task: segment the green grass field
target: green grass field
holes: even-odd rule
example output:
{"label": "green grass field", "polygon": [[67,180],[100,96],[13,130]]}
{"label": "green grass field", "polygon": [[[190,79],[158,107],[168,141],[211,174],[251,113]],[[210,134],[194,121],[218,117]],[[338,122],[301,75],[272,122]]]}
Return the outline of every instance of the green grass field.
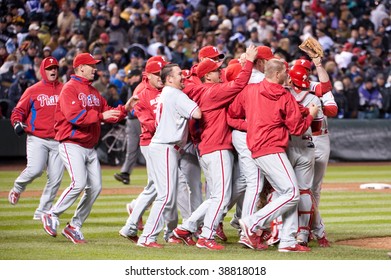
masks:
{"label": "green grass field", "polygon": [[[312,251],[306,254],[286,254],[277,252],[276,248],[271,247],[266,251],[256,251],[245,249],[238,243],[237,233],[229,224],[233,211],[229,212],[224,222],[225,230],[228,236],[225,250],[216,252],[180,245],[165,244],[163,251],[138,247],[118,235],[119,230],[128,218],[124,206],[136,196],[119,194],[109,195],[101,194],[94,206],[91,214],[83,226],[83,232],[88,244],[79,246],[72,243],[59,234],[55,239],[44,232],[41,222],[32,220],[32,216],[39,201],[39,196],[32,196],[27,192],[23,194],[18,204],[14,207],[8,203],[7,194],[21,170],[9,171],[0,171],[0,259],[5,260],[148,260],[170,260],[174,259],[189,260],[230,260],[234,259],[249,260],[386,260],[388,249],[377,249],[339,245],[334,242],[349,239],[391,236],[391,191],[358,191],[359,183],[376,182],[391,183],[389,164],[364,166],[330,165],[325,180],[325,184],[352,183],[357,184],[357,190],[328,188],[324,189],[320,209],[326,225],[329,239],[333,242],[331,248],[320,248],[315,242],[309,243]],[[120,170],[103,167],[103,189],[118,189],[139,188],[143,186],[146,180],[145,168],[135,168],[130,187],[113,180],[113,173]],[[76,204],[60,217],[60,231],[71,218]],[[40,191],[47,178],[43,176],[29,185],[28,190]],[[65,172],[61,190],[68,186],[70,180]],[[160,235],[159,242],[164,243]]]}

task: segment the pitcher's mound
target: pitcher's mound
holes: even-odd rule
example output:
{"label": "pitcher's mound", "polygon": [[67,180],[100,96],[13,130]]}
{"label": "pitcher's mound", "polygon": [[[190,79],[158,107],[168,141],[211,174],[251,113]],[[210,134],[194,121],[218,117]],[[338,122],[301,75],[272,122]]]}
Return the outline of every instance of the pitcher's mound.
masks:
{"label": "pitcher's mound", "polygon": [[378,237],[374,238],[356,239],[354,239],[335,242],[340,245],[345,245],[352,246],[369,248],[380,249],[384,249],[391,250],[391,237]]}

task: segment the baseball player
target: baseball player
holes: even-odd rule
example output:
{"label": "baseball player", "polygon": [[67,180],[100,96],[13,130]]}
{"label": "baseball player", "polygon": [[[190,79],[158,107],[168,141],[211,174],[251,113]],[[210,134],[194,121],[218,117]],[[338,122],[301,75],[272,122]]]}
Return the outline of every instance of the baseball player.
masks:
{"label": "baseball player", "polygon": [[247,86],[239,95],[229,107],[228,112],[232,117],[240,118],[247,117],[247,140],[248,146],[257,165],[273,187],[279,194],[278,198],[267,204],[263,208],[251,215],[239,220],[240,225],[248,240],[247,247],[254,249],[266,249],[267,245],[261,244],[256,231],[266,228],[274,218],[283,215],[283,229],[281,241],[279,247],[279,252],[309,252],[309,248],[298,244],[295,237],[298,227],[297,205],[299,200],[298,183],[292,167],[285,153],[288,143],[288,134],[295,135],[301,135],[307,130],[313,119],[317,115],[318,109],[313,103],[309,109],[309,115],[303,118],[300,108],[292,95],[282,87],[286,78],[286,67],[283,61],[276,59],[270,59],[265,66],[265,79],[260,83]]}
{"label": "baseball player", "polygon": [[28,88],[24,93],[11,114],[11,121],[14,125],[14,129],[17,135],[27,132],[27,166],[14,182],[14,186],[9,193],[9,202],[13,205],[17,204],[21,194],[26,188],[28,184],[41,175],[46,167],[47,175],[47,181],[40,199],[40,203],[33,216],[33,220],[40,220],[41,215],[49,211],[61,183],[64,167],[58,152],[58,142],[54,139],[55,135],[54,126],[54,116],[55,110],[63,84],[58,81],[58,71],[59,67],[58,62],[54,57],[47,57],[42,62],[40,66],[41,81]]}
{"label": "baseball player", "polygon": [[[143,230],[142,220],[142,216],[145,211],[152,203],[155,199],[157,194],[156,189],[151,176],[151,172],[148,153],[148,147],[153,136],[156,130],[156,108],[163,84],[160,77],[160,70],[168,63],[159,56],[149,58],[147,62],[144,74],[144,84],[140,84],[136,89],[137,94],[139,101],[135,107],[134,112],[141,124],[142,132],[140,135],[140,147],[147,163],[147,167],[148,181],[147,185],[137,198],[127,205],[129,216],[125,224],[119,232],[120,236],[126,238],[135,243],[139,240],[137,234],[138,230]],[[190,199],[190,195],[186,178],[181,169],[178,172],[178,205],[183,219],[187,219],[191,215]],[[166,230],[164,238],[168,243],[179,243],[172,234],[172,230]]]}
{"label": "baseball player", "polygon": [[[162,67],[168,63],[162,56],[153,56],[147,60],[146,66],[151,64],[153,61],[160,62],[160,64],[154,64],[154,67],[148,66],[149,72],[145,71],[142,74],[142,81],[135,89],[133,95],[138,96],[146,90],[146,88],[149,93],[152,89],[152,95],[146,94],[147,101],[151,104],[146,104],[145,108],[150,112],[146,114],[135,111],[131,113],[136,115],[138,119],[141,118],[137,115],[148,116],[145,120],[144,130],[141,131],[140,138],[140,150],[147,162],[147,148],[142,147],[148,146],[155,131],[155,113],[157,101],[157,94],[159,94],[163,86],[160,79],[160,75],[157,75],[160,71]],[[127,224],[120,233],[121,236],[128,237],[137,235],[137,230],[130,232],[127,228],[129,228],[131,222],[136,216],[138,220],[137,225],[138,230],[143,230],[142,217],[143,213],[155,198],[156,192],[154,187],[151,187],[153,182],[148,174],[148,182],[142,193],[140,193],[139,197],[126,205],[127,212],[129,213]],[[158,89],[158,93],[153,90]],[[138,109],[143,106],[138,105]],[[151,125],[147,124],[151,121]],[[155,74],[152,76],[149,74]]]}
{"label": "baseball player", "polygon": [[[300,245],[308,246],[308,241],[314,214],[314,204],[311,190],[313,181],[315,157],[314,143],[312,141],[312,132],[319,132],[323,121],[323,111],[320,109],[313,121],[310,128],[302,135],[297,136],[291,135],[289,140],[289,144],[287,152],[288,157],[294,169],[298,182],[300,194],[300,198],[298,206],[299,225],[296,239]],[[306,69],[302,66],[296,65],[289,70],[289,75],[288,82],[291,86],[287,88],[294,97],[298,103],[305,107],[308,107],[312,104],[314,104],[321,109],[321,102],[319,98],[308,91],[310,84]]]}
{"label": "baseball player", "polygon": [[[324,115],[321,130],[312,133],[312,136],[315,147],[315,156],[314,175],[312,187],[312,192],[315,204],[314,211],[314,216],[312,224],[312,232],[321,247],[329,247],[330,245],[325,232],[325,227],[319,211],[319,204],[320,200],[321,186],[328,162],[330,151],[330,142],[328,132],[327,117],[334,117],[338,112],[338,108],[331,90],[332,86],[328,75],[321,62],[321,58],[313,58],[313,62],[316,68],[318,74],[319,82],[315,82],[311,81],[310,90],[320,97],[322,104],[322,110]],[[300,59],[295,61],[295,65],[302,65],[307,71],[308,75],[310,74],[311,66],[311,62],[305,59]]]}
{"label": "baseball player", "polygon": [[134,104],[136,98],[131,98],[124,106],[120,105],[115,109],[108,106],[106,101],[96,89],[90,85],[97,70],[96,65],[100,61],[94,59],[90,53],[81,53],[74,58],[73,65],[75,73],[62,89],[60,95],[55,114],[55,139],[60,142],[59,153],[71,179],[71,184],[63,192],[48,214],[44,214],[41,218],[44,229],[50,236],[57,237],[58,217],[70,207],[71,207],[81,193],[85,191],[69,224],[62,230],[62,234],[76,244],[85,243],[84,237],[80,229],[90,213],[93,205],[101,190],[102,184],[100,164],[95,147],[100,137],[101,121],[114,123],[123,119]]}
{"label": "baseball player", "polygon": [[[114,173],[114,178],[124,184],[130,184],[130,175],[133,169],[137,162],[140,153],[139,144],[139,136],[141,132],[141,129],[139,121],[135,115],[131,112],[126,116],[125,132],[127,141],[126,144],[126,155],[125,160],[121,168],[121,173]],[[122,102],[125,103],[133,94],[135,89],[141,81],[141,70],[134,70],[128,74],[128,80],[126,86],[122,87],[121,94],[121,99],[126,99]]]}
{"label": "baseball player", "polygon": [[[182,225],[174,230],[174,235],[182,240],[186,245],[195,245],[200,248],[206,248],[210,250],[221,250],[225,247],[215,242],[215,232],[230,199],[231,193],[233,158],[232,150],[231,133],[226,120],[226,107],[245,86],[248,82],[253,64],[257,54],[257,50],[254,46],[250,46],[246,51],[247,57],[247,62],[236,79],[228,83],[221,83],[219,67],[223,64],[210,59],[206,59],[199,64],[197,68],[197,74],[203,83],[195,86],[192,92],[188,93],[190,98],[198,103],[203,113],[203,117],[200,123],[201,131],[201,141],[198,146],[200,157],[201,166],[204,172],[208,186],[210,195]],[[196,232],[198,225],[202,219],[203,223],[202,231],[196,244],[191,237],[192,233]]]}
{"label": "baseball player", "polygon": [[[326,71],[322,66],[320,57],[316,57],[311,60],[316,66],[319,82],[311,81],[308,90],[313,93],[318,97],[322,99],[322,96],[326,94],[329,96],[328,92],[330,92],[332,88],[328,75]],[[279,217],[271,223],[271,231],[272,235],[268,242],[269,246],[279,242],[280,238],[279,236],[281,231],[282,223],[281,217]],[[294,66],[299,66],[304,67],[307,71],[307,76],[310,77],[311,65],[311,61],[301,58],[294,62]],[[274,199],[278,194],[272,189],[268,196],[268,200],[269,202]],[[317,207],[314,207],[315,215],[312,220],[313,224],[318,222],[317,215],[318,211]],[[316,152],[315,137],[314,135],[312,138],[315,146],[315,154]],[[313,191],[313,197],[316,202],[316,195]],[[324,116],[328,114],[327,109],[324,113]],[[329,106],[328,109],[332,110]],[[316,135],[319,132],[315,132]],[[316,171],[316,165],[315,167],[315,173]],[[325,118],[322,119],[325,121]]]}
{"label": "baseball player", "polygon": [[[143,155],[146,160],[147,173],[148,181],[147,185],[134,202],[134,206],[129,211],[130,214],[125,224],[118,233],[122,236],[137,244],[138,239],[137,232],[142,229],[139,228],[140,219],[147,208],[153,202],[156,197],[156,189],[151,174],[148,152],[148,147],[153,136],[156,130],[156,126],[155,122],[156,118],[156,108],[163,84],[159,74],[163,66],[167,64],[163,59],[159,59],[159,57],[152,57],[147,62],[142,83],[136,88],[134,95],[138,96],[139,100],[134,109],[134,113],[139,120],[141,125],[140,144],[140,148]],[[126,206],[129,210],[130,203]]]}
{"label": "baseball player", "polygon": [[[256,211],[256,207],[260,193],[262,189],[264,177],[256,165],[247,146],[246,140],[247,134],[247,123],[245,119],[233,119],[228,116],[228,124],[233,128],[232,135],[232,142],[238,154],[239,176],[245,179],[244,180],[245,184],[233,184],[232,200],[231,204],[236,201],[242,201],[238,198],[243,195],[242,206],[239,202],[236,207],[237,208],[236,221],[234,219],[229,223],[239,229],[240,229],[238,219],[252,214]],[[258,53],[254,64],[249,82],[249,84],[258,83],[264,79],[264,67],[266,62],[274,57],[270,48],[266,46],[260,46],[256,48]],[[246,242],[244,234],[243,232],[238,243]],[[241,209],[239,216],[238,212],[238,208]]]}
{"label": "baseball player", "polygon": [[156,242],[157,237],[163,228],[165,220],[168,228],[175,228],[178,220],[176,202],[178,175],[178,164],[180,151],[187,142],[188,130],[187,121],[191,118],[200,119],[202,114],[197,104],[186,96],[182,91],[184,87],[184,79],[181,68],[176,64],[168,64],[161,70],[161,79],[165,85],[160,96],[156,114],[157,128],[149,146],[150,167],[152,172],[152,177],[156,186],[157,196],[153,204],[143,232],[138,240],[137,245],[150,248],[162,248],[162,246]]}
{"label": "baseball player", "polygon": [[[191,212],[194,212],[201,204],[203,200],[202,193],[201,170],[197,153],[197,146],[200,142],[200,133],[201,135],[200,121],[196,120],[190,120],[189,124],[189,128],[191,136],[192,144],[188,144],[189,149],[185,149],[191,153],[186,152],[182,157],[180,163],[185,175],[188,180],[190,189]],[[201,62],[206,59],[210,59],[218,62],[224,59],[225,55],[219,52],[216,47],[208,45],[201,48],[198,54],[198,61]],[[197,75],[197,71],[198,63],[193,65],[185,79],[185,87],[184,91],[188,96],[192,95],[194,87],[203,83]],[[227,238],[223,229],[223,224],[221,221],[216,229],[216,236],[222,240],[226,242]],[[208,199],[209,194],[207,182],[205,182],[205,195]],[[224,75],[221,71],[221,79]],[[198,232],[194,233],[198,235]]]}
{"label": "baseball player", "polygon": [[[311,133],[315,147],[315,158],[314,175],[312,187],[312,191],[315,204],[315,211],[312,226],[312,232],[321,247],[329,247],[330,244],[326,236],[325,227],[319,211],[320,196],[321,192],[321,187],[328,163],[330,152],[330,141],[328,131],[327,117],[335,117],[339,111],[330,88],[331,84],[327,72],[322,66],[320,58],[313,60],[317,70],[322,90],[322,95],[320,99],[322,103],[322,108],[324,116],[321,128],[319,131]],[[325,86],[326,85],[328,81],[329,86]],[[305,68],[309,71],[308,67]],[[323,91],[330,89],[326,92]],[[308,63],[304,64],[308,66]]]}

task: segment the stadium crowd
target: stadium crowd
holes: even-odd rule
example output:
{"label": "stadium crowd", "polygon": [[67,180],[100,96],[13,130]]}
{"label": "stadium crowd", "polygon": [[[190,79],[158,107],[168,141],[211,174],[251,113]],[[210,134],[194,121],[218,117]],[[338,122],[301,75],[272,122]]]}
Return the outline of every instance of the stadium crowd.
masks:
{"label": "stadium crowd", "polygon": [[[129,87],[140,78],[148,57],[159,55],[165,56],[167,60],[177,64],[183,69],[190,69],[197,60],[198,51],[204,46],[212,45],[225,55],[225,66],[232,59],[240,56],[250,44],[270,46],[274,54],[290,62],[304,55],[297,46],[309,36],[317,37],[325,52],[323,64],[334,86],[333,93],[339,108],[337,118],[391,118],[391,73],[390,69],[391,21],[390,13],[391,1],[337,0],[288,1],[284,0],[224,0],[218,1],[190,0],[155,1],[141,0],[3,0],[0,4],[0,118],[8,118],[26,88],[40,80],[39,66],[44,58],[51,55],[59,61],[59,76],[62,82],[67,82],[73,72],[72,61],[78,53],[88,52],[102,62],[97,65],[99,71],[94,84],[111,105],[125,104]],[[313,65],[313,80],[317,76]]]}

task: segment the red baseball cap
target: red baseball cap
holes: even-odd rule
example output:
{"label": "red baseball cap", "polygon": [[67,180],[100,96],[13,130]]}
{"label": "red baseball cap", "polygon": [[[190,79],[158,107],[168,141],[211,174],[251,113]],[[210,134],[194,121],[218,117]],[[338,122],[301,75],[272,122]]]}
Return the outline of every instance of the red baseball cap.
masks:
{"label": "red baseball cap", "polygon": [[199,51],[198,58],[199,60],[205,58],[212,58],[219,57],[217,58],[222,59],[226,56],[224,54],[220,54],[217,49],[216,47],[212,46],[205,46]]}
{"label": "red baseball cap", "polygon": [[190,70],[184,69],[182,69],[182,75],[185,77],[189,77],[190,75]]}
{"label": "red baseball cap", "polygon": [[50,67],[55,66],[59,67],[59,65],[57,59],[53,57],[49,56],[50,57],[45,58],[43,62],[44,66],[43,64],[44,69],[46,69]]}
{"label": "red baseball cap", "polygon": [[217,62],[211,59],[206,59],[204,60],[198,64],[197,69],[197,76],[200,78],[204,77],[206,74],[217,69],[221,66],[223,62]]}
{"label": "red baseball cap", "polygon": [[238,75],[242,69],[242,68],[241,64],[237,63],[233,63],[233,64],[228,65],[226,69],[225,68],[225,73],[226,79],[227,81],[231,81],[235,79]]}
{"label": "red baseball cap", "polygon": [[166,61],[164,57],[160,56],[153,56],[147,60],[147,65],[150,62],[154,61],[161,62],[163,65],[163,67],[167,64],[171,63],[167,61]]}
{"label": "red baseball cap", "polygon": [[99,37],[102,41],[104,44],[108,44],[110,40],[109,35],[106,33],[101,33]]}
{"label": "red baseball cap", "polygon": [[294,66],[297,66],[298,65],[303,67],[307,69],[307,70],[311,70],[311,62],[309,60],[305,59],[297,59],[294,64]]}
{"label": "red baseball cap", "polygon": [[73,68],[76,68],[81,65],[93,65],[98,63],[102,60],[95,60],[93,56],[89,53],[81,53],[76,56],[73,62]]}
{"label": "red baseball cap", "polygon": [[150,74],[159,73],[161,71],[164,66],[162,62],[158,61],[150,61],[146,63],[145,72],[148,73],[152,73]]}
{"label": "red baseball cap", "polygon": [[259,46],[258,48],[257,46],[258,56],[257,54],[257,59],[262,59],[269,60],[273,58],[274,58],[274,56],[270,47],[264,46]]}

